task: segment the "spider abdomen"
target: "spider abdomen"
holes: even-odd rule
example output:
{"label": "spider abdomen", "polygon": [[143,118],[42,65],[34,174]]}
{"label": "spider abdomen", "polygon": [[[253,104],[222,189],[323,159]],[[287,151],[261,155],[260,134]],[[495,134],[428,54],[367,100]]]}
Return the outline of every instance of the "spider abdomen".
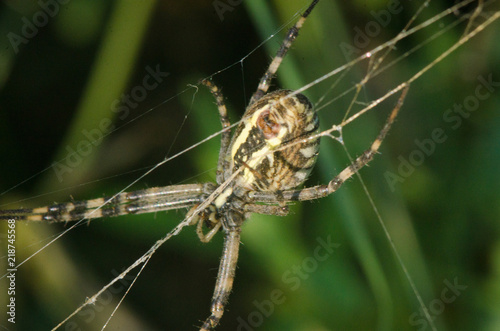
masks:
{"label": "spider abdomen", "polygon": [[319,126],[319,121],[317,115],[308,99],[302,94],[289,95],[293,92],[289,90],[279,90],[266,95],[248,107],[234,135],[227,155],[231,160],[230,174],[243,167],[235,180],[235,185],[243,187],[250,190],[275,191],[290,189],[300,185],[307,179],[316,161],[319,148],[319,138],[309,138],[315,133]]}

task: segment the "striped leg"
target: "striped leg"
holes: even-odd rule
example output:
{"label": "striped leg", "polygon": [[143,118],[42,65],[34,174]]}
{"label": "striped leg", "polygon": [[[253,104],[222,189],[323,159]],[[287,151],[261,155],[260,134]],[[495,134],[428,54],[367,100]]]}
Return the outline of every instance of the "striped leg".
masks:
{"label": "striped leg", "polygon": [[223,130],[221,136],[221,145],[219,155],[216,180],[219,185],[225,181],[224,174],[224,170],[228,168],[228,162],[224,161],[229,147],[231,137],[230,122],[227,113],[227,109],[225,104],[223,95],[220,89],[211,81],[207,80],[203,80],[201,83],[207,86],[214,97],[219,111],[220,119],[222,126]]}
{"label": "striped leg", "polygon": [[[409,88],[407,86],[403,91],[395,107],[389,116],[384,126],[377,137],[373,142],[369,149],[365,151],[349,166],[342,171],[326,185],[319,185],[312,187],[296,190],[288,190],[282,192],[282,199],[285,201],[303,201],[317,199],[328,196],[340,188],[344,182],[350,178],[363,167],[369,163],[377,152],[403,104],[405,98]],[[249,196],[254,202],[277,203],[280,201],[276,198],[276,194],[272,192],[256,192],[249,192]]]}
{"label": "striped leg", "polygon": [[128,214],[138,214],[145,213],[190,207],[194,204],[200,203],[215,189],[215,185],[211,183],[199,184],[177,185],[152,188],[138,191],[121,193],[111,197],[106,197],[90,200],[65,203],[31,209],[0,210],[0,220],[5,219],[11,219],[33,221],[46,221],[59,222],[76,221],[84,219],[91,219],[116,216]]}
{"label": "striped leg", "polygon": [[240,235],[240,227],[226,229],[226,235],[224,244],[223,255],[220,264],[215,289],[212,300],[211,314],[205,321],[200,331],[206,331],[213,330],[218,324],[224,312],[225,305],[227,304],[228,298],[233,286],[236,266],[238,258]]}
{"label": "striped leg", "polygon": [[307,9],[302,15],[301,17],[289,31],[276,55],[273,59],[267,70],[261,79],[257,89],[253,95],[250,101],[249,105],[253,104],[256,101],[266,94],[269,88],[271,81],[279,67],[284,57],[292,44],[298,35],[298,33],[304,22],[319,0],[313,0]]}

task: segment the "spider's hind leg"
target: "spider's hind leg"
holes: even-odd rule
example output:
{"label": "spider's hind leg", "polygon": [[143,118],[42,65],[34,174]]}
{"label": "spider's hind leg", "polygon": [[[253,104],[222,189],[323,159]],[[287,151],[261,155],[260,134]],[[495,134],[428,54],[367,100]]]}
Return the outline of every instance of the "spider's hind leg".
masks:
{"label": "spider's hind leg", "polygon": [[220,119],[223,130],[221,134],[221,145],[219,155],[217,170],[216,182],[220,185],[225,181],[224,174],[226,170],[229,166],[229,164],[226,160],[226,155],[229,147],[231,135],[230,124],[231,126],[227,113],[227,109],[225,104],[223,95],[220,89],[212,81],[205,79],[200,82],[210,89],[210,91],[216,100],[216,104],[218,108]]}
{"label": "spider's hind leg", "polygon": [[280,48],[270,64],[267,70],[262,77],[259,83],[258,87],[256,91],[252,96],[249,104],[252,104],[264,96],[267,92],[269,88],[271,81],[276,73],[282,61],[294,41],[298,35],[299,31],[310,13],[317,4],[319,0],[313,0],[309,6],[300,18],[288,32]]}
{"label": "spider's hind leg", "polygon": [[[327,184],[314,186],[301,189],[287,190],[282,192],[283,200],[288,202],[295,201],[302,201],[318,199],[328,196],[336,191],[349,179],[372,160],[379,149],[382,143],[402,106],[410,86],[406,83],[396,105],[390,114],[384,126],[377,137],[372,143],[369,149],[366,150]],[[276,203],[280,202],[272,192],[260,192],[257,191],[249,193],[249,197],[253,202],[272,203]]]}

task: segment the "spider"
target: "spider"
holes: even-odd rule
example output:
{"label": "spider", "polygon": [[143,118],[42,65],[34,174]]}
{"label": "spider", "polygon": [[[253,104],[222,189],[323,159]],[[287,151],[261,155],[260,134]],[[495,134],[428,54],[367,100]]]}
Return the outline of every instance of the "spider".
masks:
{"label": "spider", "polygon": [[231,126],[221,90],[210,80],[203,80],[202,84],[208,87],[216,102],[222,127],[220,152],[217,166],[216,183],[174,185],[118,194],[112,197],[58,204],[32,209],[0,210],[0,219],[61,222],[189,208],[186,218],[190,225],[195,225],[199,239],[203,242],[209,242],[217,232],[223,231],[225,235],[223,251],[211,305],[211,313],[199,330],[212,330],[219,324],[232,289],[237,262],[242,224],[254,213],[283,216],[288,214],[287,203],[317,199],[328,196],[340,188],[342,184],[373,159],[399,111],[406,93],[406,89],[371,146],[327,184],[297,189],[305,182],[317,159],[321,134],[318,134],[319,120],[316,112],[306,96],[289,90],[279,90],[267,93],[271,82],[286,54],[307,18],[320,0],[313,0],[309,6],[287,34],[280,48],[262,77],[256,91],[252,96],[241,120],[231,138]]}

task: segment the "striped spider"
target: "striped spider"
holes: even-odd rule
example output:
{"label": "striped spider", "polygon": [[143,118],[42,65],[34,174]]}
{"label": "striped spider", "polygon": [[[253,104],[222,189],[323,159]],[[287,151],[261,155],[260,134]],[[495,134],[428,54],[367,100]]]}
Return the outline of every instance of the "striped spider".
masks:
{"label": "striped spider", "polygon": [[219,88],[210,80],[203,81],[215,98],[222,127],[220,152],[217,167],[216,183],[177,185],[153,188],[90,200],[66,203],[32,209],[0,210],[0,219],[64,222],[132,214],[148,213],[176,209],[190,208],[184,221],[194,226],[201,242],[209,242],[216,233],[222,230],[225,235],[224,245],[211,306],[211,313],[200,330],[213,330],[218,324],[224,312],[233,284],[238,256],[241,229],[244,222],[253,213],[284,216],[288,213],[287,203],[317,199],[330,195],[359,170],[373,159],[401,107],[405,91],[380,132],[369,148],[327,184],[298,189],[306,180],[317,160],[320,138],[318,116],[307,96],[288,90],[279,90],[268,93],[269,86],[283,59],[307,18],[319,0],[314,0],[287,34],[280,48],[264,74],[243,116],[231,138],[231,128],[223,96]]}

